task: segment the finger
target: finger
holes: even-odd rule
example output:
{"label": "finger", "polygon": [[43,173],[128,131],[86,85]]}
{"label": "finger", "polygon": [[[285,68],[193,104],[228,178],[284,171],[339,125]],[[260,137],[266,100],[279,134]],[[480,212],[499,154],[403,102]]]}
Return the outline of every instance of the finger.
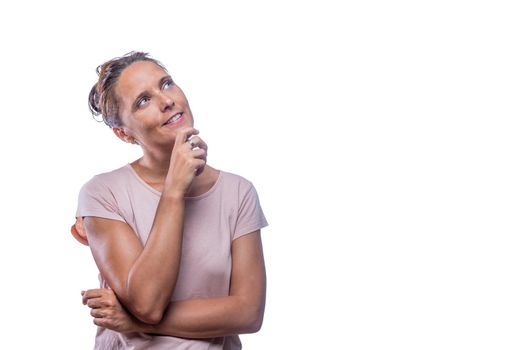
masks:
{"label": "finger", "polygon": [[88,300],[87,302],[87,306],[92,307],[98,308],[103,307],[112,307],[116,306],[118,302],[115,296],[107,296],[106,297],[94,298]]}
{"label": "finger", "polygon": [[200,164],[200,163],[196,165],[196,166],[200,168],[200,167],[204,166],[207,162],[207,158],[204,154],[204,156],[196,158],[197,159],[201,160],[202,162],[203,160],[203,164]]}
{"label": "finger", "polygon": [[92,317],[99,318],[104,318],[105,316],[105,310],[103,309],[97,308],[95,309],[91,309],[90,314]]}
{"label": "finger", "polygon": [[207,151],[208,149],[208,145],[202,140],[200,140],[200,143],[198,145],[199,148],[204,149]]}
{"label": "finger", "polygon": [[193,149],[191,152],[192,156],[195,158],[201,159],[204,160],[207,156],[207,151],[203,149]]}
{"label": "finger", "polygon": [[204,163],[204,164],[200,166],[196,169],[195,176],[199,176],[203,172],[205,168],[205,164],[207,163],[207,152],[200,157],[198,158],[201,159]]}
{"label": "finger", "polygon": [[113,325],[110,319],[102,318],[93,318],[93,323],[98,326],[101,327],[111,329],[111,328]]}
{"label": "finger", "polygon": [[95,318],[94,317],[93,322],[94,324],[100,327],[105,327],[105,323],[103,319]]}
{"label": "finger", "polygon": [[195,173],[199,171],[199,169],[204,167],[206,163],[206,161],[201,159],[195,159],[193,164]]}
{"label": "finger", "polygon": [[175,143],[175,147],[186,142],[190,135],[196,135],[200,132],[198,130],[192,127],[189,127],[185,128],[179,129],[176,135]]}
{"label": "finger", "polygon": [[195,173],[195,176],[199,176],[204,170],[204,167],[200,167],[200,169],[199,167]]}
{"label": "finger", "polygon": [[192,146],[192,148],[198,147],[199,148],[207,150],[207,144],[198,136],[193,136],[189,138],[188,143],[190,139],[190,143]]}
{"label": "finger", "polygon": [[100,297],[104,291],[103,289],[92,289],[85,291],[82,295],[82,301],[84,305],[86,304],[88,299]]}
{"label": "finger", "polygon": [[93,298],[88,300],[87,301],[87,306],[91,308],[99,308],[111,306],[109,304],[105,299],[101,298]]}

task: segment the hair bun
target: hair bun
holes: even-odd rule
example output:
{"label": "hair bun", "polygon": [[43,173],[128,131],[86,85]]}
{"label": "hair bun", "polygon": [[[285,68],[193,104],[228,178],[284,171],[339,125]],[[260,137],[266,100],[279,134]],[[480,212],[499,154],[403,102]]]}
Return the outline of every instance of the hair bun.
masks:
{"label": "hair bun", "polygon": [[96,116],[101,114],[101,109],[99,105],[100,99],[100,98],[97,87],[98,84],[94,84],[89,94],[88,102],[89,108],[93,116]]}

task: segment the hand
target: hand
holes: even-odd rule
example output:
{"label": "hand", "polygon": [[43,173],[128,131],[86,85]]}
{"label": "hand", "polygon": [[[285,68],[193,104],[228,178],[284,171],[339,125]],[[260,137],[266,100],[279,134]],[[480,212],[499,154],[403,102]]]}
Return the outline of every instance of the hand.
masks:
{"label": "hand", "polygon": [[207,162],[207,151],[208,147],[206,143],[198,136],[191,136],[188,140],[187,142],[192,146],[194,151],[199,150],[197,149],[201,149],[205,152],[199,152],[203,154],[200,155],[196,154],[196,157],[203,160],[205,164],[199,167],[198,167],[195,173],[195,176],[198,176],[204,171],[205,165]]}
{"label": "hand", "polygon": [[140,331],[140,322],[127,312],[121,305],[112,289],[104,289],[93,289],[81,292],[83,304],[89,306],[91,309],[90,315],[94,317],[93,321],[95,325],[123,333]]}
{"label": "hand", "polygon": [[199,136],[195,136],[200,132],[196,129],[191,127],[185,127],[177,131],[176,139],[171,156],[169,170],[166,179],[165,188],[176,193],[186,193],[195,177],[199,175],[203,170],[206,163],[207,155],[207,145]]}

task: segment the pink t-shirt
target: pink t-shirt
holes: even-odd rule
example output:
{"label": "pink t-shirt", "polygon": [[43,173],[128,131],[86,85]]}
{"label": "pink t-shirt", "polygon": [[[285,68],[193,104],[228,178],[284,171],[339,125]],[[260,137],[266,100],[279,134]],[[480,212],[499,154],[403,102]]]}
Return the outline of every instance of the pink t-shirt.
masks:
{"label": "pink t-shirt", "polygon": [[[229,295],[229,290],[231,271],[231,245],[233,240],[268,225],[260,205],[257,193],[252,183],[241,176],[220,170],[218,179],[211,189],[198,197],[186,197],[181,263],[177,283],[171,300],[220,297]],[[94,216],[126,222],[133,229],[143,244],[147,241],[161,194],[139,177],[129,163],[122,167],[110,172],[96,175],[81,188],[76,217]],[[241,343],[238,335],[207,339],[191,340],[168,336],[161,336],[138,333],[121,334],[98,326],[95,344],[95,349],[101,350],[118,349],[229,349],[241,349]],[[106,281],[99,275],[102,288],[107,286]]]}

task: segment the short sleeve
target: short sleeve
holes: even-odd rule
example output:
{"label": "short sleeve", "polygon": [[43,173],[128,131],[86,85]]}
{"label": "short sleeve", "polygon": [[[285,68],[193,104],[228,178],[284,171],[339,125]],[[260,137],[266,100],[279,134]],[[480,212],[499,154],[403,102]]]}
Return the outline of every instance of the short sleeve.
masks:
{"label": "short sleeve", "polygon": [[82,187],[79,193],[76,217],[80,217],[91,216],[117,220],[125,222],[125,220],[119,211],[115,197],[108,186],[101,181],[96,176],[85,184]]}
{"label": "short sleeve", "polygon": [[251,183],[247,191],[242,196],[240,202],[236,225],[233,236],[233,240],[244,235],[268,226],[265,216],[261,207],[257,192],[254,186]]}

